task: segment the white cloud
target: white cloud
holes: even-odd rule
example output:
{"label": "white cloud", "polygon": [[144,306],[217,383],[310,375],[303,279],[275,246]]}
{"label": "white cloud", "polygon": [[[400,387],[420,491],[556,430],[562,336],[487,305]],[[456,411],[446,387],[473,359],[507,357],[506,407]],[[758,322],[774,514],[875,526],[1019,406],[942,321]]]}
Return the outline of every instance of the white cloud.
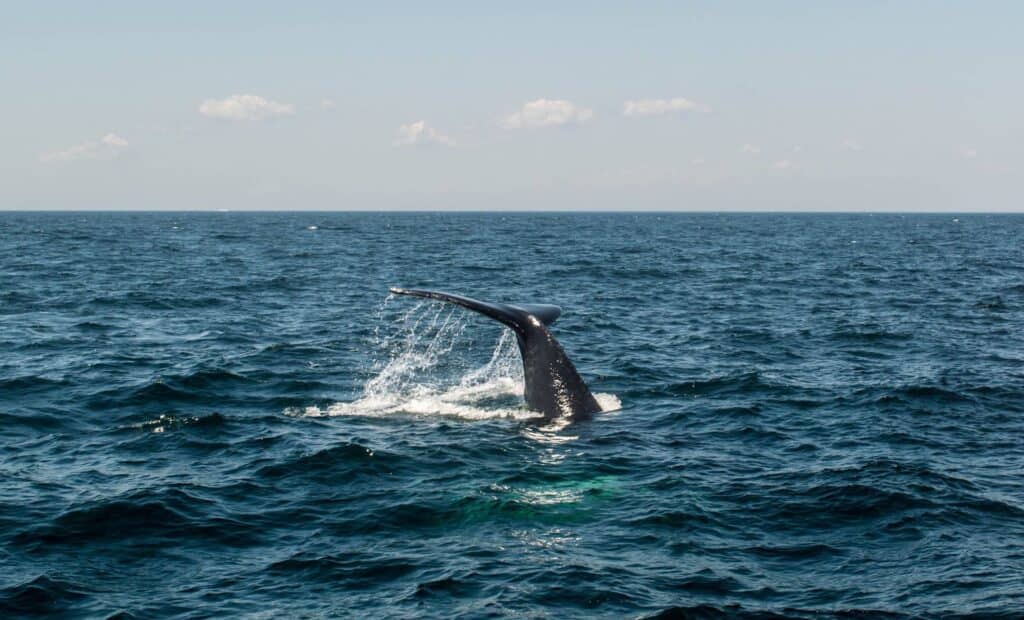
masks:
{"label": "white cloud", "polygon": [[44,153],[38,158],[45,163],[83,160],[112,159],[122,150],[129,145],[128,141],[114,133],[109,133],[98,140],[71,146],[61,150]]}
{"label": "white cloud", "polygon": [[629,100],[624,103],[623,112],[624,116],[646,116],[661,115],[672,112],[700,112],[707,113],[711,112],[711,107],[705,104],[698,103],[682,98],[674,98],[670,99],[651,99]]}
{"label": "white cloud", "polygon": [[576,105],[566,100],[537,99],[533,101],[525,103],[520,110],[502,119],[500,125],[507,129],[559,126],[569,124],[582,124],[590,121],[593,117],[593,111]]}
{"label": "white cloud", "polygon": [[699,157],[692,160],[691,159],[691,164],[695,166],[700,166],[706,163],[704,158]]}
{"label": "white cloud", "polygon": [[122,148],[128,146],[128,142],[123,138],[113,133],[107,133],[101,140],[102,143],[109,146]]}
{"label": "white cloud", "polygon": [[295,110],[293,105],[275,102],[256,95],[233,95],[224,99],[209,99],[202,102],[199,107],[199,113],[206,117],[234,121],[256,121],[276,117],[293,115]]}
{"label": "white cloud", "polygon": [[784,159],[775,162],[774,167],[778,169],[788,169],[793,168],[796,164],[792,160]]}
{"label": "white cloud", "polygon": [[395,146],[418,145],[428,145],[433,144],[445,146],[456,146],[455,140],[426,125],[425,121],[421,120],[409,124],[401,125],[398,130],[398,137],[395,142]]}
{"label": "white cloud", "polygon": [[749,143],[742,145],[739,149],[741,153],[750,154],[759,154],[761,150],[760,147]]}
{"label": "white cloud", "polygon": [[855,141],[850,139],[845,139],[841,144],[842,147],[852,151],[859,151],[863,150],[863,146],[859,143]]}
{"label": "white cloud", "polygon": [[336,104],[334,100],[330,99],[322,99],[320,103],[321,110],[333,110],[336,108]]}
{"label": "white cloud", "polygon": [[977,150],[972,148],[962,150],[962,157],[969,159],[973,159],[977,158],[978,154]]}

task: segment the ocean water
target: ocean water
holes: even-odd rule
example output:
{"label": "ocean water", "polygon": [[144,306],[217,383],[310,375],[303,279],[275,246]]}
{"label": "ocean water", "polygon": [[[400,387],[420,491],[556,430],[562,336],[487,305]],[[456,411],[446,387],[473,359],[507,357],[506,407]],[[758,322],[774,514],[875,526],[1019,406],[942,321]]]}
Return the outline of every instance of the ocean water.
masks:
{"label": "ocean water", "polygon": [[[1024,606],[1024,217],[986,215],[225,213],[0,213],[0,616],[133,617],[610,617],[1022,617]],[[588,423],[543,427],[522,407],[519,353],[501,325],[460,309],[386,293],[389,285],[445,289],[492,301],[556,303],[565,311],[553,330],[607,410]]]}

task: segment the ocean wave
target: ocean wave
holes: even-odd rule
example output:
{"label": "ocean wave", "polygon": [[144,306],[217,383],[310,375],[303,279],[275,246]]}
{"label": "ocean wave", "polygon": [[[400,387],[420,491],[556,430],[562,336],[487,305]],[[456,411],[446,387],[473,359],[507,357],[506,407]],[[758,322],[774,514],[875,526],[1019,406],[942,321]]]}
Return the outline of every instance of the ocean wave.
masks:
{"label": "ocean wave", "polygon": [[735,393],[747,394],[761,390],[785,393],[789,391],[789,387],[765,381],[760,373],[756,371],[749,371],[740,373],[724,375],[703,379],[697,379],[688,381],[664,384],[645,390],[642,394],[652,396],[702,396]]}
{"label": "ocean wave", "polygon": [[983,517],[987,521],[990,517],[1018,521],[1024,517],[1024,505],[1008,500],[985,497],[973,497],[956,502],[955,506],[961,510],[969,512],[976,516]]}
{"label": "ocean wave", "polygon": [[442,577],[417,583],[415,591],[413,595],[418,598],[429,598],[439,596],[466,597],[476,594],[479,590],[480,586],[468,580],[456,578],[452,575]]}
{"label": "ocean wave", "polygon": [[890,490],[866,484],[850,483],[846,484],[824,484],[794,491],[789,498],[783,498],[764,507],[773,519],[778,519],[782,522],[799,523],[804,527],[832,527],[859,523],[892,517],[911,511],[922,511],[939,507],[936,502],[911,492]]}
{"label": "ocean wave", "polygon": [[705,569],[699,573],[685,578],[674,585],[676,589],[688,593],[718,596],[722,596],[746,589],[745,585],[734,577],[717,575],[711,569]]}
{"label": "ocean wave", "polygon": [[882,403],[897,401],[910,403],[918,401],[945,403],[953,403],[972,402],[973,399],[969,396],[956,391],[931,385],[908,385],[888,390],[877,398],[875,402]]}
{"label": "ocean wave", "polygon": [[927,483],[937,487],[958,491],[971,492],[978,488],[968,480],[942,472],[920,463],[906,462],[888,458],[874,458],[859,464],[850,466],[827,468],[809,475],[850,479],[888,481],[891,485],[897,480],[904,480],[908,483],[920,484]]}
{"label": "ocean wave", "polygon": [[273,277],[263,278],[248,278],[243,281],[225,286],[223,290],[233,295],[243,293],[251,294],[254,293],[263,293],[296,291],[301,289],[301,280],[284,275],[278,275]]}
{"label": "ocean wave", "polygon": [[745,552],[758,557],[769,560],[776,560],[788,562],[816,561],[824,557],[826,558],[843,555],[844,551],[831,545],[820,543],[784,545],[775,546],[767,545],[759,545],[746,548]]}
{"label": "ocean wave", "polygon": [[169,377],[169,381],[186,388],[193,389],[204,389],[212,387],[219,387],[225,384],[252,383],[252,380],[243,375],[220,368],[210,368],[208,369],[200,369],[187,374]]}
{"label": "ocean wave", "polygon": [[12,394],[22,393],[22,394],[64,387],[68,386],[71,383],[65,379],[54,379],[37,375],[23,375],[5,379],[0,379],[0,389]]}
{"label": "ocean wave", "polygon": [[192,428],[204,430],[210,429],[215,430],[225,427],[228,423],[227,417],[222,414],[215,412],[214,413],[196,416],[181,416],[170,414],[162,414],[155,418],[142,422],[120,427],[120,430],[140,430],[155,433],[161,433],[186,428]]}
{"label": "ocean wave", "polygon": [[692,505],[688,510],[678,508],[670,510],[660,510],[649,511],[645,515],[631,519],[628,523],[631,528],[643,528],[647,527],[664,528],[674,531],[693,533],[700,532],[720,532],[727,526],[722,519],[708,511]]}
{"label": "ocean wave", "polygon": [[826,617],[837,618],[874,618],[894,620],[908,619],[912,616],[881,609],[861,608],[837,608],[833,606],[817,609],[802,609],[791,607],[780,607],[777,611],[765,606],[745,607],[737,603],[730,603],[717,605],[705,603],[688,606],[673,606],[649,616],[645,616],[645,620],[725,620],[730,619],[749,620],[819,620]]}
{"label": "ocean wave", "polygon": [[315,555],[304,551],[286,559],[273,562],[266,566],[265,570],[273,574],[285,575],[308,582],[335,584],[342,583],[352,587],[372,587],[380,583],[390,581],[411,575],[422,567],[416,562],[407,559],[356,552],[343,555]]}
{"label": "ocean wave", "polygon": [[854,328],[842,329],[834,332],[829,335],[830,339],[841,342],[852,343],[859,343],[870,342],[875,346],[879,346],[887,344],[895,344],[909,341],[913,339],[914,335],[908,332],[893,331],[877,327],[860,327]]}
{"label": "ocean wave", "polygon": [[105,390],[89,399],[89,408],[98,409],[104,409],[112,407],[124,407],[153,405],[164,406],[171,402],[199,402],[204,400],[206,395],[176,387],[161,380],[157,380],[139,387],[126,390],[113,389]]}
{"label": "ocean wave", "polygon": [[67,430],[71,425],[60,415],[35,411],[8,413],[0,411],[0,434],[4,431],[10,432],[13,428],[24,427],[36,431],[54,432]]}
{"label": "ocean wave", "polygon": [[262,478],[278,479],[299,476],[317,480],[332,479],[340,473],[368,472],[375,473],[387,473],[402,461],[397,456],[355,443],[345,443],[340,445],[295,457],[279,463],[263,466],[255,473]]}
{"label": "ocean wave", "polygon": [[73,327],[76,329],[87,332],[98,333],[105,333],[117,328],[112,324],[104,323],[92,320],[77,322]]}
{"label": "ocean wave", "polygon": [[153,405],[164,406],[168,403],[187,403],[204,402],[211,397],[223,393],[227,393],[237,386],[254,383],[248,377],[222,369],[199,369],[190,373],[165,376],[134,387],[103,390],[93,395],[89,400],[89,406],[93,408],[125,407]]}
{"label": "ocean wave", "polygon": [[213,502],[178,489],[140,491],[119,497],[93,501],[70,508],[49,522],[31,527],[13,536],[15,544],[37,548],[42,545],[134,545],[186,539],[234,546],[252,544],[258,540],[258,530],[234,519],[210,514],[218,512]]}
{"label": "ocean wave", "polygon": [[791,439],[790,435],[784,432],[760,425],[745,425],[735,427],[711,430],[706,432],[706,437],[742,441],[754,443],[767,442],[783,442]]}
{"label": "ocean wave", "polygon": [[191,295],[174,294],[168,291],[165,295],[142,291],[129,291],[114,295],[96,295],[85,302],[86,306],[104,309],[114,309],[120,311],[127,309],[158,310],[169,310],[211,308],[226,305],[223,298],[199,294]]}
{"label": "ocean wave", "polygon": [[40,575],[25,582],[0,589],[0,613],[7,617],[47,615],[56,615],[75,607],[88,597],[88,593],[77,584],[45,575]]}
{"label": "ocean wave", "polygon": [[627,592],[616,583],[627,581],[630,574],[615,565],[604,567],[605,572],[620,573],[620,579],[600,587],[594,584],[600,583],[602,577],[597,568],[580,563],[569,562],[566,566],[555,569],[544,567],[529,571],[524,577],[525,582],[540,585],[540,589],[534,596],[536,602],[554,609],[564,608],[588,610],[592,613],[607,612],[617,607],[634,605],[635,595]]}

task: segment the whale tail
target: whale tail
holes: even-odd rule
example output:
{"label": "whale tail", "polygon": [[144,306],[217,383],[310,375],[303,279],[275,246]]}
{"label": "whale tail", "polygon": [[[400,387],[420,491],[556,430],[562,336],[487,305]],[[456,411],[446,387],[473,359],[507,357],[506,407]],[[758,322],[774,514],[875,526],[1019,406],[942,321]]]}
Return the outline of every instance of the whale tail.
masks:
{"label": "whale tail", "polygon": [[543,414],[545,419],[568,417],[574,420],[588,419],[602,409],[556,339],[547,329],[562,313],[558,306],[543,304],[503,304],[484,302],[467,297],[438,291],[391,287],[390,293],[426,298],[455,304],[497,320],[513,330],[516,335],[524,367],[525,390],[524,397],[530,408]]}

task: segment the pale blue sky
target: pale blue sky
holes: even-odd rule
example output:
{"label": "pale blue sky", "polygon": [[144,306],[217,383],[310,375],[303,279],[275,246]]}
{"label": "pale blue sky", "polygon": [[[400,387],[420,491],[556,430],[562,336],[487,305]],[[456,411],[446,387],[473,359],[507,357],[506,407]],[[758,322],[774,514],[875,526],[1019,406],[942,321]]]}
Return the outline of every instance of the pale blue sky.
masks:
{"label": "pale blue sky", "polygon": [[0,209],[558,209],[1023,211],[1024,117],[1024,4],[1017,2],[807,2],[407,2],[342,3],[183,2],[3,2],[0,17],[0,72],[4,103],[0,123]]}

